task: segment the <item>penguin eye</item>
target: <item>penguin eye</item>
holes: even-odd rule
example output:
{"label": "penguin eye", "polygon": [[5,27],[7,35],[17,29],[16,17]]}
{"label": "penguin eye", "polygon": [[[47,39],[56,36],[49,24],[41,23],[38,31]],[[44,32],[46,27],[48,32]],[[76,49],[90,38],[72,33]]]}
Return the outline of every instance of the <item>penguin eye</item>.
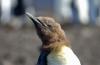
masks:
{"label": "penguin eye", "polygon": [[52,27],[52,25],[48,25],[48,27]]}

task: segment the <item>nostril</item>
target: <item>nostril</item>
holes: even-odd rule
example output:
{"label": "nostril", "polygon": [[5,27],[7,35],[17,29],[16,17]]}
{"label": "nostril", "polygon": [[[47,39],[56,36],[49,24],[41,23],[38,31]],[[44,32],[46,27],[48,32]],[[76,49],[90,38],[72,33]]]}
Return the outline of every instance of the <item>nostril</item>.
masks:
{"label": "nostril", "polygon": [[47,25],[42,22],[38,19],[37,19],[43,26],[48,27]]}

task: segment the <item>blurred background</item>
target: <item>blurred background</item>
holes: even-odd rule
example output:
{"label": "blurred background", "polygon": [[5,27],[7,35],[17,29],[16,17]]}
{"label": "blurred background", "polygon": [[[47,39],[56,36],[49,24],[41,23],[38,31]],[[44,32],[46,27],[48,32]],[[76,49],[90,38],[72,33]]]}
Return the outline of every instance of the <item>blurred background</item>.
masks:
{"label": "blurred background", "polygon": [[83,65],[100,65],[100,50],[99,52],[100,46],[100,0],[0,0],[0,65],[36,65],[37,60],[39,55],[39,49],[42,43],[41,42],[36,33],[34,26],[28,19],[24,14],[25,12],[29,12],[34,16],[46,16],[53,17],[56,21],[62,25],[62,27],[65,31],[66,35],[69,39],[71,42],[72,48],[73,50],[79,58],[82,64]]}

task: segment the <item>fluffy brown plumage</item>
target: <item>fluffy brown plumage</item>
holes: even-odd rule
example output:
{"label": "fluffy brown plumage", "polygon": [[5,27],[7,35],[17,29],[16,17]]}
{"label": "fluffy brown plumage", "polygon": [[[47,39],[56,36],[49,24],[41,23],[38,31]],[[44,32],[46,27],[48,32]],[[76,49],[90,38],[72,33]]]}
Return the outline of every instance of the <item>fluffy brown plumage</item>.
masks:
{"label": "fluffy brown plumage", "polygon": [[[46,28],[37,29],[37,32],[39,36],[42,41],[43,44],[42,46],[45,49],[46,48],[47,49],[48,48],[48,49],[52,49],[52,50],[59,50],[59,49],[61,46],[66,45],[66,46],[70,46],[69,41],[66,37],[64,32],[63,29],[61,27],[60,24],[55,21],[53,18],[50,18],[50,17],[37,17],[37,19],[39,19],[43,24],[47,26]],[[46,28],[48,28],[46,29]],[[49,29],[47,30],[47,29]]]}

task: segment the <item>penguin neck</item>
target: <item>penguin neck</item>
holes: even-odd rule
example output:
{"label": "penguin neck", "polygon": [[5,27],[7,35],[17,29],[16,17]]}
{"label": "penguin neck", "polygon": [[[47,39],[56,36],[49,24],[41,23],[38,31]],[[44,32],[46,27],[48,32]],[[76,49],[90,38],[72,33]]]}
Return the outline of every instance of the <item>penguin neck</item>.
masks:
{"label": "penguin neck", "polygon": [[[51,51],[59,52],[63,46],[70,47],[69,41],[67,40],[64,40],[60,41],[48,42],[47,43],[43,42],[42,48],[50,52]],[[45,45],[46,44],[48,45]]]}

